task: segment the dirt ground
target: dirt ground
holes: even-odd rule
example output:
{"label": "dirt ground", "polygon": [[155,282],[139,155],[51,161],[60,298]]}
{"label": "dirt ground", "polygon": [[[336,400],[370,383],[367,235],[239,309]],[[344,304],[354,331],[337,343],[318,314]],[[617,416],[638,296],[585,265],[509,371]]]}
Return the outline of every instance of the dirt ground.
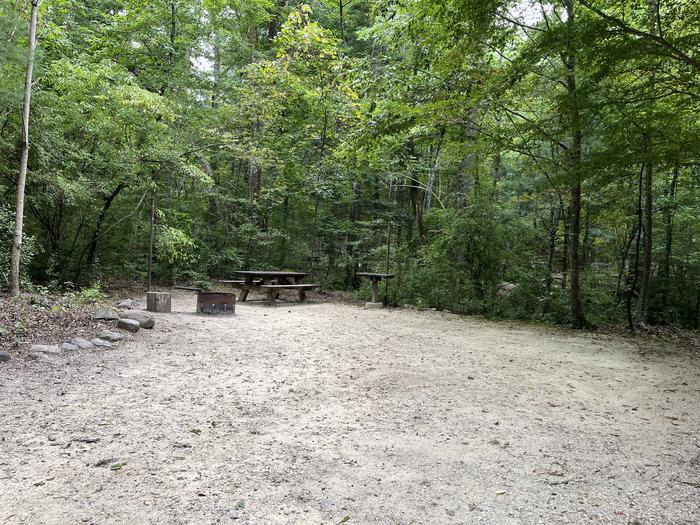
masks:
{"label": "dirt ground", "polygon": [[238,304],[235,317],[194,316],[194,296],[178,295],[173,302],[176,313],[157,315],[156,327],[111,350],[90,351],[0,364],[0,523],[40,523],[439,524],[700,524],[700,358],[692,348],[662,348],[651,340],[589,334],[403,309],[371,311],[343,304]]}

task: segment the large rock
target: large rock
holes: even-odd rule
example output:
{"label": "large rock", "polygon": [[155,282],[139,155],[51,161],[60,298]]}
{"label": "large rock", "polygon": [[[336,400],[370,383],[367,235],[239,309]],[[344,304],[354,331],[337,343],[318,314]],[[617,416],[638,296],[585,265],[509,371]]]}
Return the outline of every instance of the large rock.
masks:
{"label": "large rock", "polygon": [[123,334],[117,332],[111,331],[108,330],[101,333],[98,337],[103,340],[111,342],[117,342],[123,339],[124,338]]}
{"label": "large rock", "polygon": [[57,345],[32,345],[30,348],[30,353],[41,354],[61,354],[61,348]]}
{"label": "large rock", "polygon": [[119,301],[116,306],[119,309],[124,309],[129,310],[133,308],[135,304],[135,301],[131,299],[124,299],[120,301]]}
{"label": "large rock", "polygon": [[91,342],[86,339],[79,337],[77,337],[70,341],[71,344],[75,345],[81,349],[83,350],[92,349],[94,346]]}
{"label": "large rock", "polygon": [[95,338],[91,341],[96,347],[101,348],[110,348],[113,346],[112,343],[106,340],[99,338]]}
{"label": "large rock", "polygon": [[132,332],[138,332],[141,326],[138,320],[130,319],[126,318],[122,318],[117,321],[117,328],[125,330]]}
{"label": "large rock", "polygon": [[138,321],[141,327],[142,328],[149,329],[153,327],[155,323],[154,317],[149,313],[137,310],[130,310],[119,313],[121,318],[130,319]]}
{"label": "large rock", "polygon": [[55,302],[48,297],[44,295],[38,294],[32,294],[29,300],[30,304],[42,307],[48,309],[52,308]]}
{"label": "large rock", "polygon": [[11,357],[9,353],[1,351],[0,352],[0,362],[4,362],[9,361]]}
{"label": "large rock", "polygon": [[80,348],[76,345],[70,342],[66,342],[62,343],[61,348],[65,351],[78,351]]}
{"label": "large rock", "polygon": [[96,320],[106,320],[110,321],[119,319],[120,316],[118,312],[108,309],[99,309],[93,313],[92,318]]}

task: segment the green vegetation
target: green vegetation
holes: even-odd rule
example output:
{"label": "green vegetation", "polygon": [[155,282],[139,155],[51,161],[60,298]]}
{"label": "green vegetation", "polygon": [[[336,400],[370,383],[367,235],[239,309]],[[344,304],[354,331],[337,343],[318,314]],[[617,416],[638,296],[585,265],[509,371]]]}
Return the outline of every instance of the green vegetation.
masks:
{"label": "green vegetation", "polygon": [[[583,327],[603,323],[670,323],[697,328],[700,314],[700,12],[693,0],[560,0],[553,2],[489,0],[151,0],[40,0],[30,119],[30,135],[21,274],[22,281],[61,289],[67,281],[86,288],[114,277],[147,283],[151,251],[153,278],[161,282],[200,282],[244,268],[288,268],[311,271],[326,288],[350,290],[363,286],[354,274],[361,269],[384,271],[388,237],[391,245],[389,300],[488,316],[537,319]],[[20,167],[23,98],[31,2],[5,2],[0,5],[0,266],[7,281],[14,223],[15,186]]]}

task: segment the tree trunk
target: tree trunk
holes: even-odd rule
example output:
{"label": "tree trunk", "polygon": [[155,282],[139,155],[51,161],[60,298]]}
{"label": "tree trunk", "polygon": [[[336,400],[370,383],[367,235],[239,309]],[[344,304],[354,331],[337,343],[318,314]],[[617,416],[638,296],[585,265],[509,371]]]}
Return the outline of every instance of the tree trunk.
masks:
{"label": "tree trunk", "polygon": [[356,263],[354,255],[354,243],[355,239],[354,232],[354,224],[359,217],[359,184],[353,180],[351,194],[351,200],[349,218],[351,227],[346,236],[346,251],[347,257],[345,282],[348,289],[354,289],[356,282]]}
{"label": "tree trunk", "polygon": [[103,223],[107,213],[113,202],[120,192],[128,186],[125,182],[120,182],[116,188],[108,196],[104,197],[104,205],[98,217],[89,247],[88,256],[86,260],[86,266],[90,266],[94,263],[96,250],[101,233]]}
{"label": "tree trunk", "polygon": [[[580,254],[581,206],[581,182],[582,134],[579,109],[577,100],[578,94],[576,84],[576,69],[574,51],[575,47],[570,40],[566,64],[567,74],[566,79],[567,91],[570,98],[570,121],[572,138],[570,150],[572,184],[570,190],[569,251],[569,273],[572,326],[578,329],[586,327],[587,323],[581,298],[580,281],[580,269],[581,265]],[[574,15],[573,0],[566,0],[567,23],[572,31],[574,27]]]}
{"label": "tree trunk", "polygon": [[668,303],[668,298],[671,286],[671,278],[670,274],[673,238],[673,223],[675,208],[675,197],[677,188],[679,173],[679,163],[676,161],[670,183],[666,193],[667,200],[664,212],[665,232],[665,242],[664,257],[661,271],[663,280],[663,284],[661,292],[661,309],[665,313]]}
{"label": "tree trunk", "polygon": [[[651,133],[648,129],[644,134],[645,157],[644,180],[644,216],[643,220],[644,242],[644,256],[642,270],[642,277],[638,303],[638,320],[642,322],[646,321],[649,292],[651,281],[652,266],[653,222],[652,209],[653,199],[652,188],[653,166],[652,143]],[[652,35],[656,35],[656,0],[647,0],[649,30]],[[653,71],[649,80],[650,94],[653,94],[655,80]],[[650,113],[653,112],[654,103],[650,99],[649,106]]]}
{"label": "tree trunk", "polygon": [[314,214],[314,218],[312,231],[311,248],[311,252],[309,264],[309,276],[313,279],[315,272],[315,264],[317,256],[318,232],[318,216],[320,200],[320,195],[317,191],[315,197]]}
{"label": "tree trunk", "polygon": [[622,298],[622,282],[627,266],[627,262],[630,250],[637,233],[637,224],[632,227],[631,233],[621,252],[621,260],[618,269],[618,273],[616,289],[616,296],[619,302]]}
{"label": "tree trunk", "polygon": [[156,193],[154,188],[151,199],[150,216],[149,224],[150,224],[149,252],[148,263],[148,284],[147,291],[151,291],[152,287],[152,267],[154,251],[155,222],[156,197]]}
{"label": "tree trunk", "polygon": [[643,174],[644,167],[641,168],[639,176],[638,190],[637,209],[637,221],[636,236],[635,259],[634,277],[629,289],[626,302],[628,323],[629,328],[632,332],[634,330],[634,326],[631,303],[637,285],[639,274],[639,263],[641,239],[641,234],[643,226],[642,222],[642,218]]}
{"label": "tree trunk", "polygon": [[213,37],[213,73],[214,81],[212,89],[212,95],[211,99],[212,109],[216,109],[219,107],[220,99],[221,67],[221,53],[219,37],[216,32]]}
{"label": "tree trunk", "polygon": [[439,139],[434,148],[433,155],[433,159],[427,183],[424,206],[425,212],[428,212],[431,208],[431,204],[434,185],[438,169],[440,152],[445,131],[444,128],[440,130]]}
{"label": "tree trunk", "polygon": [[[255,162],[251,161],[249,169],[249,212],[251,216],[257,217],[257,213],[255,209],[257,205],[257,201],[260,195],[261,189],[262,168]],[[254,221],[257,225],[257,220]]]}
{"label": "tree trunk", "polygon": [[563,224],[563,233],[561,257],[561,269],[562,273],[561,288],[563,290],[567,289],[569,269],[569,242],[570,238],[569,236],[570,208],[566,207],[560,206],[560,212]]}
{"label": "tree trunk", "polygon": [[554,262],[556,247],[557,232],[559,227],[560,215],[558,208],[553,207],[550,211],[549,243],[548,244],[548,275],[549,273],[547,289],[551,283],[551,276],[554,270]]}
{"label": "tree trunk", "polygon": [[288,240],[289,234],[288,230],[289,214],[289,196],[285,195],[283,202],[282,224],[282,228],[284,235],[281,240],[281,252],[279,260],[279,267],[282,268],[285,266],[286,262],[288,247]]}
{"label": "tree trunk", "polygon": [[464,157],[460,163],[457,179],[457,207],[458,211],[462,211],[466,205],[469,188],[470,177],[476,178],[474,171],[474,167],[476,163],[476,154],[471,150],[474,146],[478,133],[475,123],[477,115],[477,107],[471,107],[468,112],[466,125],[462,128],[463,140],[467,149],[470,150]]}
{"label": "tree trunk", "polygon": [[29,122],[34,58],[36,46],[36,31],[39,0],[32,0],[31,16],[29,32],[29,41],[28,60],[26,72],[22,119],[22,145],[20,167],[17,181],[15,223],[9,274],[11,295],[18,295],[20,291],[20,262],[23,232],[25,190],[29,150]]}

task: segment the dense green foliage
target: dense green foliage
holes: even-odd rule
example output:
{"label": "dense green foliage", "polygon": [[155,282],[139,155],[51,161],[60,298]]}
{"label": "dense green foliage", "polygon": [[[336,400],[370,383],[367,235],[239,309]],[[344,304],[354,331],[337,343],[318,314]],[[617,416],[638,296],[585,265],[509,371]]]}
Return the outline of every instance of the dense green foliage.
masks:
{"label": "dense green foliage", "polygon": [[[245,0],[42,0],[39,18],[39,42],[32,102],[23,277],[45,286],[88,285],[110,276],[145,281],[148,266],[151,204],[155,203],[155,278],[165,283],[228,276],[240,268],[287,268],[308,270],[327,288],[358,289],[358,270],[385,270],[387,246],[391,245],[389,300],[494,316],[537,319],[576,324],[668,322],[697,327],[700,311],[700,10],[693,0],[568,0],[549,2],[490,0]],[[0,3],[0,266],[7,267],[19,152],[28,6],[23,1]]]}

